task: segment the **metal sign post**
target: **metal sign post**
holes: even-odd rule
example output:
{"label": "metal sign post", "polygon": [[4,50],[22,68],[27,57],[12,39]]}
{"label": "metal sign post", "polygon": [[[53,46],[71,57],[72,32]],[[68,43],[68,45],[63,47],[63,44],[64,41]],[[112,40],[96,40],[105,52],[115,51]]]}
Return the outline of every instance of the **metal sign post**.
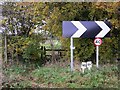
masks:
{"label": "metal sign post", "polygon": [[96,46],[96,67],[99,68],[99,46]]}
{"label": "metal sign post", "polygon": [[94,41],[94,43],[96,47],[96,67],[99,68],[99,47],[102,43],[102,40],[100,38],[96,38]]}
{"label": "metal sign post", "polygon": [[73,38],[71,36],[70,40],[71,38],[71,47],[70,45],[71,53],[71,62],[70,67],[71,65],[71,71],[75,70],[74,69],[73,64],[73,49],[75,49],[75,47],[73,45]]}

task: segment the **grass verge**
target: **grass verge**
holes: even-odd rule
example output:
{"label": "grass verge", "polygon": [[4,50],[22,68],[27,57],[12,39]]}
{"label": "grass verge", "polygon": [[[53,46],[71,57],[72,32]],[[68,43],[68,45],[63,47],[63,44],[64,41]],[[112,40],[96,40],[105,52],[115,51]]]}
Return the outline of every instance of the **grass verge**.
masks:
{"label": "grass verge", "polygon": [[68,66],[64,67],[60,67],[55,65],[53,65],[49,67],[38,67],[34,69],[31,69],[27,67],[15,65],[5,69],[4,72],[6,80],[4,79],[3,87],[12,88],[29,88],[27,87],[35,88],[39,88],[43,87],[50,88],[99,88],[97,87],[104,88],[118,88],[118,73],[119,73],[117,65],[113,65],[107,64],[109,65],[105,65],[98,69],[95,68],[97,67],[93,67],[91,71],[86,70],[84,74],[80,72],[76,71],[72,72],[70,71],[70,67]]}

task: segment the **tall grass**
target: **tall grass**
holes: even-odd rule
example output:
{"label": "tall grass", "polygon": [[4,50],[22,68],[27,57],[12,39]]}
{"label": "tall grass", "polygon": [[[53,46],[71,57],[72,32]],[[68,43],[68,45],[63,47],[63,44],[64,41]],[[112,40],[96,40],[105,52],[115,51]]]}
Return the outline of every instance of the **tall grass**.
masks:
{"label": "tall grass", "polygon": [[84,74],[78,71],[71,72],[70,69],[70,67],[66,66],[67,67],[62,67],[54,65],[53,65],[49,67],[37,67],[36,69],[28,71],[28,67],[14,66],[11,67],[6,69],[5,72],[9,77],[8,78],[8,79],[3,86],[6,86],[6,83],[9,84],[10,87],[22,87],[20,88],[31,87],[33,88],[38,87],[44,87],[51,88],[49,87],[60,88],[96,88],[100,87],[103,88],[118,88],[118,73],[119,71],[117,65],[105,65],[101,67],[98,70],[94,65],[93,68],[90,70],[92,71],[86,70]]}

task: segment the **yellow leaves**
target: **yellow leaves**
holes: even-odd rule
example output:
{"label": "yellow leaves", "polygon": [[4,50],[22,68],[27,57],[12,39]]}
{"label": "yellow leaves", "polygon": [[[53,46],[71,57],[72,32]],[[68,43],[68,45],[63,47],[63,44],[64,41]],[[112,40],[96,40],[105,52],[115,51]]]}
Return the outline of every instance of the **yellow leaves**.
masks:
{"label": "yellow leaves", "polygon": [[119,23],[118,19],[114,18],[111,19],[112,25],[114,27],[119,27]]}
{"label": "yellow leaves", "polygon": [[49,16],[49,6],[46,6],[43,10],[43,15],[47,16],[45,17]]}
{"label": "yellow leaves", "polygon": [[28,47],[24,45],[22,48],[23,50],[27,48]]}
{"label": "yellow leaves", "polygon": [[22,49],[20,48],[16,48],[16,52],[19,53],[23,52],[22,51]]}
{"label": "yellow leaves", "polygon": [[60,14],[59,9],[58,8],[54,8],[54,9],[50,16],[50,19],[54,19],[53,20],[57,19]]}
{"label": "yellow leaves", "polygon": [[28,6],[34,3],[32,2],[16,2],[16,5],[22,6],[26,6],[24,5]]}
{"label": "yellow leaves", "polygon": [[97,2],[95,6],[93,7],[99,8],[105,10],[107,10],[109,12],[114,12],[114,11],[117,7],[118,6],[118,2]]}
{"label": "yellow leaves", "polygon": [[32,35],[35,31],[36,27],[35,29],[33,28],[29,33],[29,35]]}

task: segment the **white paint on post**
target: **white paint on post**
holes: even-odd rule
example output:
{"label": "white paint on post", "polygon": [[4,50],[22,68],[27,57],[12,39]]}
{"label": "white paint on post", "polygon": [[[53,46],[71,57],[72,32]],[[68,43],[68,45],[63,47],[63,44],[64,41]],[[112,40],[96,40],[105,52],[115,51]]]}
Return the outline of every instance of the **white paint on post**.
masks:
{"label": "white paint on post", "polygon": [[96,67],[99,68],[99,46],[96,46]]}
{"label": "white paint on post", "polygon": [[70,45],[71,53],[71,62],[70,67],[71,65],[71,71],[75,70],[74,69],[73,64],[73,48],[74,50],[73,43],[73,38],[71,36],[71,47]]}

